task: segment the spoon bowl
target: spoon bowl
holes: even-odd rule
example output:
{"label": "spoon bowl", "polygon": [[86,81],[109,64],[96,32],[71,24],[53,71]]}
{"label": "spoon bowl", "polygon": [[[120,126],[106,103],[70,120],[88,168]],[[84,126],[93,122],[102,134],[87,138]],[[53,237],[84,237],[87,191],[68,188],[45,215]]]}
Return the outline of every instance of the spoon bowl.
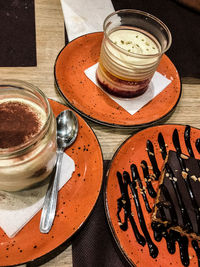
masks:
{"label": "spoon bowl", "polygon": [[78,132],[78,121],[76,115],[70,110],[65,110],[59,114],[56,120],[57,122],[57,155],[56,170],[53,182],[49,185],[45,198],[41,216],[40,225],[40,232],[44,233],[48,233],[50,230],[52,226],[54,220],[56,209],[57,203],[58,187],[61,168],[62,161],[64,150],[72,144],[75,140],[77,136]]}
{"label": "spoon bowl", "polygon": [[56,119],[57,123],[57,138],[58,148],[60,148],[60,147],[64,149],[70,146],[75,140],[77,136],[78,130],[78,122],[77,118],[74,113],[70,110],[64,110],[64,111],[60,113]]}

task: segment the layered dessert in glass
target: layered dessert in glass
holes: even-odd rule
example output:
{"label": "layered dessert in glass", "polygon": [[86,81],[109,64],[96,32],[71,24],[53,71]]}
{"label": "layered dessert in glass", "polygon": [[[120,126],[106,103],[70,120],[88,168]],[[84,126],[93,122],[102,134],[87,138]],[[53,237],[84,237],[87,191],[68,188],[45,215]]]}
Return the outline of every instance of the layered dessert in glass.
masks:
{"label": "layered dessert in glass", "polygon": [[147,13],[136,10],[120,10],[109,15],[104,22],[104,37],[102,43],[100,56],[96,76],[98,82],[103,90],[108,93],[115,96],[125,98],[130,98],[138,96],[144,93],[147,89],[152,77],[156,70],[162,56],[169,48],[171,44],[171,35],[169,30],[166,25],[157,18]]}
{"label": "layered dessert in glass", "polygon": [[38,89],[32,85],[21,81],[3,80],[5,81],[0,81],[0,118],[1,122],[0,127],[0,190],[11,191],[17,191],[34,187],[40,184],[50,175],[55,165],[56,159],[56,151],[57,147],[56,142],[56,124],[54,116],[48,101],[44,94]]}

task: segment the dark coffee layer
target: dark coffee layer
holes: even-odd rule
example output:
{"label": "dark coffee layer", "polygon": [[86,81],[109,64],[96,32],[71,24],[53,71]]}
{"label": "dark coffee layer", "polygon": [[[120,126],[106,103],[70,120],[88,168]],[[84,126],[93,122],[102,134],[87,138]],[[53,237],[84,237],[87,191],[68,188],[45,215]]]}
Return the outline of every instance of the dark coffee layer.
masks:
{"label": "dark coffee layer", "polygon": [[21,103],[17,101],[13,101],[11,102],[4,102],[0,104],[0,148],[3,149],[10,148],[16,146],[21,145],[29,140],[33,136],[35,135],[40,131],[41,123],[39,118],[34,110],[25,103]]}

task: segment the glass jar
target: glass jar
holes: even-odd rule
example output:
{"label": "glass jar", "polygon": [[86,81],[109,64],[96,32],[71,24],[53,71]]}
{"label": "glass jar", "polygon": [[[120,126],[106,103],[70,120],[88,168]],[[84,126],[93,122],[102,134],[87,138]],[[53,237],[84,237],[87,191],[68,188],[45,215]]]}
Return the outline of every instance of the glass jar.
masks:
{"label": "glass jar", "polygon": [[104,89],[107,93],[124,98],[130,98],[138,96],[144,93],[147,89],[152,77],[156,70],[162,56],[169,48],[171,44],[171,33],[165,24],[157,18],[145,12],[137,10],[130,10],[120,10],[109,15],[105,20],[103,25],[104,35],[101,48],[99,63],[96,74],[96,78],[102,89]]}
{"label": "glass jar", "polygon": [[16,80],[2,80],[0,83],[0,118],[1,122],[0,127],[0,190],[10,191],[9,192],[22,190],[39,186],[51,173],[55,165],[57,144],[56,139],[56,121],[53,113],[47,98],[41,90],[28,83]]}

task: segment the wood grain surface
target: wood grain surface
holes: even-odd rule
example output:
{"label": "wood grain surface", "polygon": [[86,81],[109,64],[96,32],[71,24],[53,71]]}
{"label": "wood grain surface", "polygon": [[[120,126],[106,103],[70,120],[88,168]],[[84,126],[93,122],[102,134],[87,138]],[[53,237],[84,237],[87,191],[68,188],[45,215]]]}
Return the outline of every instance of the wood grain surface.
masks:
{"label": "wood grain surface", "polygon": [[[57,55],[64,45],[64,23],[60,0],[35,0],[36,28],[37,52],[37,67],[0,68],[0,73],[1,79],[20,79],[32,83],[37,86],[50,98],[52,98],[64,104],[64,100],[60,96],[55,87],[54,82],[54,77],[53,73],[54,63]],[[188,78],[182,80],[182,97],[175,111],[167,121],[168,123],[189,124],[192,126],[200,128],[200,80],[196,79]],[[133,130],[112,129],[88,122],[96,134],[102,148],[104,159],[111,159],[114,153],[124,140],[133,133]],[[58,256],[44,264],[42,266],[54,267],[59,267],[63,266],[68,267],[72,266],[72,254],[71,245]]]}

